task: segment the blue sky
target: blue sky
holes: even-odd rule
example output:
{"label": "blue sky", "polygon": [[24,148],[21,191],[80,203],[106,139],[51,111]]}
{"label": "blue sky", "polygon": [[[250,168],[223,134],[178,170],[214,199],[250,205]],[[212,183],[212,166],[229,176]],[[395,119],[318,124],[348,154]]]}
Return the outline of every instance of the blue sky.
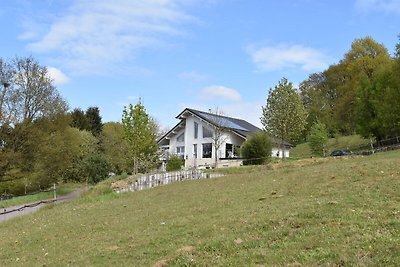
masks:
{"label": "blue sky", "polygon": [[400,0],[174,0],[20,0],[10,1],[2,0],[0,8],[1,39],[0,44],[0,57],[5,59],[33,55],[43,65],[48,67],[59,91],[72,108],[98,106],[104,121],[120,121],[124,105],[137,103],[140,97],[148,112],[164,127],[172,127],[177,121],[174,117],[187,107],[205,110],[217,108],[227,115],[242,118],[260,126],[261,106],[265,104],[268,91],[284,76],[297,85],[312,73],[324,70],[331,64],[337,63],[350,48],[353,39],[370,36],[387,47],[392,54],[400,32]]}

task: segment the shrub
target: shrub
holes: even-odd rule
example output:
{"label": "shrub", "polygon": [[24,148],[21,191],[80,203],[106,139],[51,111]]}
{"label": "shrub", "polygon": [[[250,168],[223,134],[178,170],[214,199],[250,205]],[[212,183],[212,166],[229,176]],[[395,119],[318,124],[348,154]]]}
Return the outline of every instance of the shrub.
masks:
{"label": "shrub", "polygon": [[80,176],[86,180],[86,182],[94,184],[99,182],[103,180],[108,177],[109,172],[112,170],[112,166],[105,156],[102,154],[93,154],[86,156],[81,162],[79,170]]}
{"label": "shrub", "polygon": [[175,155],[171,155],[167,161],[166,171],[177,171],[182,169],[180,168],[184,165],[184,161],[183,158],[180,157]]}
{"label": "shrub", "polygon": [[266,162],[270,159],[272,147],[270,139],[266,132],[262,131],[257,133],[249,138],[245,141],[241,148],[242,157],[247,160],[244,161],[244,165],[258,165],[262,164]]}
{"label": "shrub", "polygon": [[312,127],[310,131],[309,140],[309,144],[313,153],[317,155],[324,156],[325,156],[326,152],[326,144],[328,140],[328,132],[326,128],[325,124],[324,124],[320,122],[316,122]]}

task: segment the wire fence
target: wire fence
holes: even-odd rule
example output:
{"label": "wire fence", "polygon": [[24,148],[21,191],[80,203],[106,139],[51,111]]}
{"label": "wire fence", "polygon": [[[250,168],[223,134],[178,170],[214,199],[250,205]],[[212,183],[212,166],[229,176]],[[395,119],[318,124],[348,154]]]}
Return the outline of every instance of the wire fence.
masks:
{"label": "wire fence", "polygon": [[61,197],[57,196],[56,191],[54,191],[54,193],[53,198],[37,201],[33,203],[17,205],[16,206],[1,208],[0,211],[0,222],[2,222],[13,218],[22,215],[31,213],[39,209],[43,206],[53,203],[59,203],[67,201],[72,199],[87,191],[88,189],[86,188],[84,189],[78,190],[70,193]]}
{"label": "wire fence", "polygon": [[400,149],[400,137],[398,136],[393,138],[372,142],[368,145],[363,145],[353,149],[353,155],[371,155],[375,153],[384,152]]}
{"label": "wire fence", "polygon": [[[45,190],[40,190],[33,192],[27,193],[23,195],[19,195],[22,196],[27,196],[34,195],[42,193],[51,192],[51,191],[55,192],[55,186],[54,186],[50,188]],[[5,200],[9,200],[15,197],[19,197],[12,194],[8,194],[4,193],[0,195],[0,202]]]}

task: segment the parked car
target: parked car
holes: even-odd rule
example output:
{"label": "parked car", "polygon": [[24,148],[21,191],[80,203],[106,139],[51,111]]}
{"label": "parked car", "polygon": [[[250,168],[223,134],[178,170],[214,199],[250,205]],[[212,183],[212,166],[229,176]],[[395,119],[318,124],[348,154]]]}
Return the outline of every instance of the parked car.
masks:
{"label": "parked car", "polygon": [[352,151],[348,150],[336,150],[332,152],[331,152],[330,156],[334,156],[332,157],[339,156],[343,156],[352,155],[353,153]]}

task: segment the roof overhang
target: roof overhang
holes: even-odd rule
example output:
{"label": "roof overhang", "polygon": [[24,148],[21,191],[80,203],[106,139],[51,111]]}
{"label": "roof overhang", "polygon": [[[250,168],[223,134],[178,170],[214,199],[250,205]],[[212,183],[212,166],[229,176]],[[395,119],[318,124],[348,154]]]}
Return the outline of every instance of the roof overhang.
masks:
{"label": "roof overhang", "polygon": [[158,144],[160,144],[165,141],[170,139],[172,135],[176,134],[183,128],[185,128],[185,122],[186,121],[182,120],[177,124],[170,130],[160,138],[157,141]]}

